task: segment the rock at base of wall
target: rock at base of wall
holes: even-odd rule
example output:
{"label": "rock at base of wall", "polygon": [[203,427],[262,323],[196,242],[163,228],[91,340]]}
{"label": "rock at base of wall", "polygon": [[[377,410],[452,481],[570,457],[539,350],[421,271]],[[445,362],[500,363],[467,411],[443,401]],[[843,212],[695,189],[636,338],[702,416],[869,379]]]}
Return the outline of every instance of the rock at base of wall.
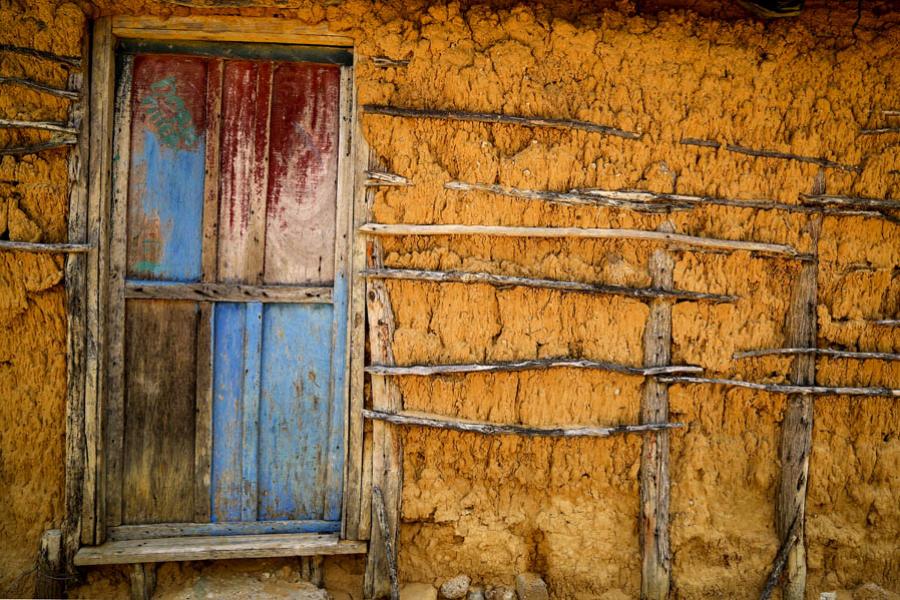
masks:
{"label": "rock at base of wall", "polygon": [[403,586],[400,591],[400,600],[437,600],[438,594],[437,589],[432,585],[424,583],[410,583]]}
{"label": "rock at base of wall", "polygon": [[459,575],[446,581],[441,585],[440,590],[441,597],[450,600],[457,600],[465,598],[472,580],[466,575]]}
{"label": "rock at base of wall", "polygon": [[516,590],[519,600],[549,600],[549,593],[546,585],[542,578],[538,575],[533,573],[523,573],[516,576]]}

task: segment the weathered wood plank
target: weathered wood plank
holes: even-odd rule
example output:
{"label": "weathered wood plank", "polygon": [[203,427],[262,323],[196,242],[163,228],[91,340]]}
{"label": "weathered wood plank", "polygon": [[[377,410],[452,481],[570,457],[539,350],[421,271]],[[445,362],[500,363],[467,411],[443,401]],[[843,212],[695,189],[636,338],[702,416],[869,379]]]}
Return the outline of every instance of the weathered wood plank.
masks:
{"label": "weathered wood plank", "polygon": [[91,67],[91,99],[89,183],[88,195],[88,242],[92,247],[88,254],[87,283],[85,394],[84,403],[86,439],[82,525],[82,542],[86,544],[101,544],[105,537],[104,518],[105,514],[104,415],[106,356],[106,331],[108,264],[108,224],[111,170],[115,66],[114,61],[114,41],[109,18],[100,18],[94,22]]}
{"label": "weathered wood plank", "polygon": [[354,179],[351,141],[353,100],[353,84],[352,67],[342,67],[340,73],[337,111],[339,119],[337,159],[336,219],[334,243],[334,275],[333,284],[335,301],[332,320],[331,395],[329,406],[326,468],[324,485],[323,514],[325,519],[338,521],[342,519],[345,468],[347,452],[347,436],[349,401],[348,370],[350,356],[349,333],[350,301],[350,254],[353,212],[353,183]]}
{"label": "weathered wood plank", "polygon": [[[86,300],[87,254],[76,254],[65,257],[65,283],[67,322],[67,364],[65,459],[65,478],[63,536],[63,562],[66,572],[72,571],[73,559],[81,540],[82,508],[86,449],[85,436]],[[88,194],[88,160],[90,151],[88,90],[85,85],[90,77],[86,65],[69,75],[67,87],[80,92],[80,98],[70,106],[68,123],[79,131],[78,142],[70,152],[68,162],[68,239],[70,243],[87,240]],[[82,42],[82,51],[87,57],[90,47],[90,35],[85,30]]]}
{"label": "weathered wood plank", "polygon": [[216,282],[218,273],[218,257],[219,197],[222,101],[224,60],[214,60],[209,62],[207,73],[206,106],[207,119],[205,137],[206,146],[202,224],[203,236],[201,246],[201,280],[206,283]]}
{"label": "weathered wood plank", "polygon": [[114,116],[112,186],[113,190],[111,215],[110,268],[108,316],[109,329],[108,388],[105,435],[107,480],[106,491],[107,497],[106,526],[120,525],[122,516],[122,476],[123,442],[125,416],[124,409],[124,356],[125,310],[124,285],[126,264],[127,216],[131,119],[131,92],[133,61],[132,57],[123,57],[117,86]]}
{"label": "weathered wood plank", "polygon": [[170,523],[147,525],[126,525],[109,528],[109,541],[153,539],[174,537],[283,534],[288,533],[336,533],[340,528],[340,523],[336,521],[308,520],[291,520],[287,521],[267,521],[216,523],[201,522],[193,523]]}
{"label": "weathered wood plank", "polygon": [[211,492],[212,445],[213,391],[213,314],[214,308],[212,304],[204,302],[199,304],[199,313],[197,333],[196,366],[196,393],[194,421],[195,425],[194,460],[194,495],[193,502],[194,512],[193,519],[198,522],[206,522],[211,520]]}
{"label": "weathered wood plank", "polygon": [[61,530],[53,529],[45,531],[42,535],[36,568],[34,598],[61,598],[65,596],[65,590],[66,576],[63,563],[63,538]]}
{"label": "weathered wood plank", "polygon": [[126,298],[189,300],[213,302],[243,302],[317,304],[332,304],[333,293],[331,287],[309,286],[261,286],[234,284],[201,283],[195,284],[176,284],[135,281],[127,281],[125,289]]}
{"label": "weathered wood plank", "polygon": [[265,269],[263,281],[268,284],[330,283],[335,277],[335,244],[337,177],[340,118],[340,67],[302,63],[280,63],[274,68],[271,93],[270,153],[265,232]]}
{"label": "weathered wood plank", "polygon": [[216,522],[240,522],[243,490],[242,465],[242,443],[240,434],[242,426],[242,401],[244,370],[246,304],[221,303],[214,310],[214,344],[213,445],[211,491],[211,521]]}
{"label": "weathered wood plank", "polygon": [[[400,508],[402,481],[402,447],[399,433],[379,420],[373,423],[373,486],[379,486],[384,496],[387,527],[393,540],[384,540],[379,527],[372,527],[365,580],[365,597],[376,598],[390,593],[389,562],[384,548],[391,547],[396,551],[400,519]],[[369,324],[370,358],[374,363],[390,366],[394,364],[392,345],[394,333],[394,317],[388,293],[384,281],[370,279],[367,283],[367,309]],[[402,397],[396,382],[383,376],[371,375],[373,410],[388,413],[396,413],[402,410]],[[379,240],[371,240],[367,246],[367,264],[369,268],[383,268],[383,252]]]}
{"label": "weathered wood plank", "polygon": [[352,227],[349,233],[352,243],[350,263],[351,276],[349,328],[350,348],[348,369],[349,389],[347,440],[347,461],[345,471],[343,529],[343,536],[348,539],[368,539],[368,523],[363,482],[365,459],[364,421],[361,414],[364,403],[365,386],[364,381],[366,322],[365,278],[361,274],[366,266],[366,241],[364,236],[356,235],[357,228],[369,220],[366,204],[367,190],[365,186],[366,177],[364,173],[369,167],[369,148],[364,137],[358,113],[358,105],[355,98],[356,86],[351,84],[353,96],[351,121],[353,126],[352,155],[346,159],[353,178]]}
{"label": "weathered wood plank", "polygon": [[361,554],[366,552],[366,543],[339,540],[336,534],[281,534],[264,536],[248,535],[192,538],[188,541],[176,538],[149,540],[135,540],[112,542],[97,547],[83,548],[76,556],[75,563],[79,566],[224,559],[328,555]]}
{"label": "weathered wood plank", "polygon": [[625,239],[663,242],[672,245],[723,250],[756,252],[798,258],[802,256],[791,246],[751,241],[719,239],[665,232],[629,229],[586,228],[568,227],[532,227],[446,224],[435,225],[394,224],[367,223],[358,229],[364,233],[381,236],[386,235],[399,236],[408,235],[423,236],[478,235],[509,237],[564,238],[579,239]]}
{"label": "weathered wood plank", "polygon": [[[324,503],[332,491],[326,489],[328,468],[327,464],[333,379],[331,375],[333,327],[333,310],[331,306],[277,304],[265,306],[261,348],[261,388],[258,412],[260,425],[258,447],[258,516],[259,520],[308,519],[339,520],[340,514],[327,514]],[[338,434],[336,442],[342,442]]]}
{"label": "weathered wood plank", "polygon": [[[388,412],[380,410],[371,410],[365,409],[362,415],[377,422],[382,421],[396,425],[426,427],[488,435],[518,435],[528,437],[559,437],[563,438],[586,437],[603,438],[622,434],[649,433],[684,427],[684,423],[650,423],[634,425],[621,425],[608,427],[586,426],[563,427],[549,426],[529,426],[517,424],[505,424],[482,422],[411,411]],[[373,545],[375,541],[373,532]]]}
{"label": "weathered wood plank", "polygon": [[129,278],[183,281],[199,281],[201,274],[201,251],[205,158],[206,100],[207,61],[193,57],[141,55],[134,57],[134,90],[132,96],[132,125],[129,188],[127,274]]}
{"label": "weathered wood plank", "polygon": [[151,600],[156,586],[156,576],[155,565],[144,563],[131,564],[129,571],[130,594],[132,600]]}
{"label": "weathered wood plank", "polygon": [[399,577],[397,562],[396,550],[393,545],[395,537],[390,529],[387,518],[385,500],[381,489],[377,485],[373,487],[373,507],[378,522],[380,534],[384,544],[384,552],[387,562],[388,572],[390,584],[390,596],[391,600],[400,600]]}
{"label": "weathered wood plank", "polygon": [[197,40],[246,42],[300,43],[314,45],[339,46],[353,46],[353,37],[332,33],[327,26],[307,26],[293,19],[273,18],[253,18],[229,16],[205,15],[158,17],[154,16],[123,16],[114,17],[113,26],[117,36],[146,39]]}
{"label": "weathered wood plank", "polygon": [[224,87],[222,103],[223,119],[221,142],[222,151],[221,172],[221,193],[219,215],[219,241],[218,276],[220,281],[250,284],[257,284],[263,281],[266,203],[268,179],[269,140],[268,129],[271,94],[272,64],[267,62],[239,61],[227,61],[224,70]]}
{"label": "weathered wood plank", "polygon": [[[789,395],[783,423],[780,452],[781,472],[776,501],[776,530],[781,540],[786,543],[795,525],[798,542],[788,551],[783,592],[784,600],[803,600],[806,590],[806,567],[805,522],[809,459],[812,448],[812,436],[814,415],[812,398],[808,395]],[[817,281],[818,260],[803,265],[792,290],[790,307],[786,321],[786,345],[793,347],[814,347],[817,340],[817,326],[816,317],[818,293]],[[814,355],[800,354],[794,358],[791,373],[791,382],[798,386],[815,386],[816,372]],[[822,223],[821,216],[812,216],[806,226],[814,256],[818,254],[818,244]],[[817,185],[824,190],[824,175],[820,172]],[[900,398],[900,390],[896,390],[896,396]]]}
{"label": "weathered wood plank", "polygon": [[[640,503],[641,507],[639,533],[642,562],[641,598],[648,600],[665,600],[669,594],[671,579],[671,556],[669,546],[669,436],[665,430],[643,437],[640,472]],[[651,368],[660,368],[671,363],[672,324],[672,304],[660,298],[652,301],[643,337],[644,365]],[[651,378],[644,381],[641,402],[641,422],[645,424],[666,423],[669,417],[667,385]],[[665,250],[656,250],[651,257],[649,267],[653,286],[672,289],[674,283],[674,260]],[[666,222],[667,229],[671,230],[671,225]]]}
{"label": "weathered wood plank", "polygon": [[503,288],[522,286],[526,287],[550,289],[562,291],[628,296],[643,299],[668,298],[675,300],[686,300],[722,302],[732,302],[737,300],[737,296],[651,287],[647,288],[634,288],[612,285],[500,275],[485,272],[435,271],[411,269],[385,269],[364,269],[361,274],[368,278],[377,279],[409,280],[426,281],[441,283],[458,283],[485,284]]}
{"label": "weathered wood plank", "polygon": [[258,519],[259,493],[259,471],[260,407],[263,331],[263,305],[259,303],[248,303],[244,309],[243,366],[241,428],[240,442],[241,446],[241,472],[242,476],[241,495],[241,521],[252,521]]}
{"label": "weathered wood plank", "polygon": [[540,359],[487,363],[420,365],[397,366],[373,365],[366,367],[366,372],[384,376],[424,376],[448,374],[473,373],[510,372],[559,368],[588,369],[608,371],[629,375],[652,377],[657,375],[679,373],[696,373],[704,371],[701,367],[686,365],[668,365],[637,367],[612,362],[570,358],[548,358]]}
{"label": "weathered wood plank", "polygon": [[194,489],[196,373],[196,363],[198,308],[194,302],[147,301],[128,301],[126,313],[126,385],[122,509],[122,521],[127,524],[190,521],[194,518],[193,495]]}

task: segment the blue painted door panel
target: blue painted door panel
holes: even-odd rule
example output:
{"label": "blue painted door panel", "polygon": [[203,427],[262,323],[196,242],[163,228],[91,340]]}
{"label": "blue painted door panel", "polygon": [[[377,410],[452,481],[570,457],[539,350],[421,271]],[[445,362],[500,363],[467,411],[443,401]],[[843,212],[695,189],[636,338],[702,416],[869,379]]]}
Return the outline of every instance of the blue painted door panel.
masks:
{"label": "blue painted door panel", "polygon": [[329,426],[332,319],[332,307],[328,305],[276,305],[266,305],[263,331],[262,394],[260,405],[260,422],[266,425],[260,429],[259,450],[259,520],[305,519],[322,519]]}
{"label": "blue painted door panel", "polygon": [[[333,305],[297,304],[220,303],[215,306],[214,333],[213,447],[211,495],[213,522],[309,520],[339,521],[342,480],[343,456],[343,404],[332,377],[333,360],[334,312]],[[336,305],[346,308],[346,300]],[[332,423],[341,423],[336,431]],[[332,456],[340,456],[333,465]],[[338,329],[344,330],[343,318]]]}

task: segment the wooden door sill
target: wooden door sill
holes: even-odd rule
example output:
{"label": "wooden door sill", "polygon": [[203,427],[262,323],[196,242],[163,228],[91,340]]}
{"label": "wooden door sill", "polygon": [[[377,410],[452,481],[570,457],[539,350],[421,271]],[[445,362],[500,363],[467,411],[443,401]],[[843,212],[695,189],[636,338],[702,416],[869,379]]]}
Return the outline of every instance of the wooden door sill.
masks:
{"label": "wooden door sill", "polygon": [[297,534],[275,534],[160,538],[154,539],[111,541],[99,546],[83,547],[75,554],[74,563],[78,566],[146,563],[222,559],[285,557],[349,554],[364,554],[367,550],[367,542],[340,540],[338,534],[319,534],[301,533]]}

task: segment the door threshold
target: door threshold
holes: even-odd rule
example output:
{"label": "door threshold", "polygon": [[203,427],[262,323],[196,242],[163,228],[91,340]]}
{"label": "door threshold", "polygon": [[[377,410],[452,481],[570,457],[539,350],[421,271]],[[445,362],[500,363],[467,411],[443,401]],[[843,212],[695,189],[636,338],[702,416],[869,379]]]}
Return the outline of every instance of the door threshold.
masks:
{"label": "door threshold", "polygon": [[296,534],[272,534],[194,537],[175,537],[151,539],[111,541],[99,546],[88,546],[80,548],[74,558],[74,565],[79,566],[167,562],[203,560],[357,554],[364,554],[367,550],[367,543],[362,541],[341,540],[337,534],[300,533]]}

